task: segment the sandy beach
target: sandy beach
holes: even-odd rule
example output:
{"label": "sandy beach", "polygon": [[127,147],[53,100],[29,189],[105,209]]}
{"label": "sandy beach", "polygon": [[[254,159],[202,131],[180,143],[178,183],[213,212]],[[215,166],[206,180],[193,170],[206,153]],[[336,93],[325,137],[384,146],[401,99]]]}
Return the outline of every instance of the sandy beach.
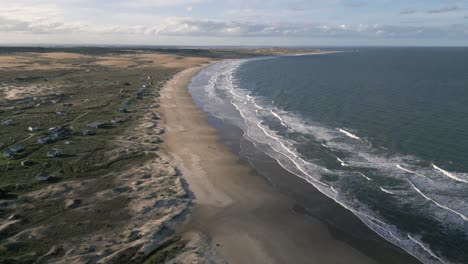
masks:
{"label": "sandy beach", "polygon": [[[265,178],[255,174],[252,167],[242,162],[221,140],[218,130],[210,125],[205,114],[193,102],[187,88],[191,80],[203,67],[197,67],[182,71],[166,84],[161,96],[161,115],[167,132],[164,136],[165,146],[180,170],[195,198],[195,205],[188,224],[182,232],[200,232],[208,236],[211,245],[223,259],[230,263],[380,263],[349,244],[335,238],[329,231],[329,227],[319,220],[300,214],[293,210],[294,201],[274,189]],[[407,259],[409,263],[413,261],[412,257]]]}

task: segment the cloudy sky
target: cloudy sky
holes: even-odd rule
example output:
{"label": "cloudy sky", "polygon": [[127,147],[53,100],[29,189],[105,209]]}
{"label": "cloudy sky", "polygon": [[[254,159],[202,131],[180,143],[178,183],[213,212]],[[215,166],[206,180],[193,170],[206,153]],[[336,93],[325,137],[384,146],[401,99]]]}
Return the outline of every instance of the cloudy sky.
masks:
{"label": "cloudy sky", "polygon": [[289,45],[299,46],[344,45],[468,45],[468,0],[265,0],[108,0],[104,1],[84,0],[0,0],[0,44],[134,44],[157,45]]}

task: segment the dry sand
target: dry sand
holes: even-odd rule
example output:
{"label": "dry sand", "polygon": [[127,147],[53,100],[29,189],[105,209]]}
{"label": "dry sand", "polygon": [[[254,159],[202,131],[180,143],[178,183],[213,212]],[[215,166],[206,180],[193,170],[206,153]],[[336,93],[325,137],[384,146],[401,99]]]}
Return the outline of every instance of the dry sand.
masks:
{"label": "dry sand", "polygon": [[204,113],[195,106],[187,88],[193,76],[203,68],[198,67],[186,70],[178,74],[167,83],[162,93],[161,108],[162,119],[167,133],[163,136],[167,150],[173,157],[175,163],[181,171],[195,197],[195,205],[186,232],[200,232],[208,236],[211,245],[228,263],[375,263],[375,261],[349,245],[332,237],[326,225],[315,219],[297,214],[292,210],[294,202],[287,197],[275,191],[265,179],[252,174],[252,168],[239,162],[239,158],[221,143],[218,131],[210,126]]}
{"label": "dry sand", "polygon": [[0,54],[0,71],[5,71],[18,70],[22,71],[31,70],[36,70],[79,69],[78,65],[84,65],[88,66],[93,65],[108,67],[113,67],[126,68],[131,67],[148,68],[152,67],[181,68],[194,67],[212,60],[210,58],[198,57],[180,56],[172,54],[152,53],[144,52],[132,54],[106,55],[98,56],[86,55],[69,52],[58,52],[44,53],[24,52],[11,55],[6,55]]}

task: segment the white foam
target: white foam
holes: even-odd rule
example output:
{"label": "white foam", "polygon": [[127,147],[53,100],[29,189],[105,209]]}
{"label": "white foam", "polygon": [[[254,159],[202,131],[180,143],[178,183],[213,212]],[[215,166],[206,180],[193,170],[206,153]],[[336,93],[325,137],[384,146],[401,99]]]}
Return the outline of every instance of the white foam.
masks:
{"label": "white foam", "polygon": [[410,184],[414,190],[415,190],[425,199],[432,202],[437,206],[443,209],[451,212],[461,217],[464,221],[468,221],[468,219],[465,215],[446,206],[441,204],[429,197],[425,194],[419,189],[409,180],[407,180]]}
{"label": "white foam", "polygon": [[[319,124],[311,123],[297,114],[284,111],[266,103],[272,101],[256,96],[252,96],[250,92],[242,89],[236,85],[234,75],[237,69],[244,61],[234,61],[219,66],[212,74],[210,81],[205,89],[209,97],[220,106],[225,105],[228,101],[237,109],[243,119],[241,124],[236,124],[245,131],[244,137],[269,156],[276,160],[286,170],[304,179],[321,192],[354,214],[373,230],[383,237],[406,250],[420,259],[425,260],[427,256],[415,248],[414,241],[406,240],[406,235],[399,232],[397,228],[380,220],[379,216],[355,199],[344,200],[349,195],[338,196],[337,190],[332,186],[319,180],[323,173],[334,173],[339,176],[341,171],[332,171],[303,159],[296,149],[290,139],[282,137],[263,123],[265,117],[272,115],[291,131],[313,136],[322,146],[332,150],[347,153],[346,162],[338,158],[342,166],[349,166],[374,169],[380,174],[393,178],[399,178],[406,176],[395,171],[395,163],[399,170],[428,178],[422,174],[403,168],[410,166],[405,161],[405,157],[398,157],[380,156],[376,154],[368,143],[352,133],[341,128],[326,128]],[[232,116],[226,116],[226,113],[218,112],[215,108],[210,109],[229,122]],[[451,211],[435,202],[435,204],[450,216],[456,211]],[[364,174],[357,172],[368,181],[373,180]],[[353,139],[344,141],[342,134]],[[382,187],[382,191],[393,192]],[[427,195],[421,195],[426,200]],[[224,91],[228,98],[224,98]],[[223,94],[222,99],[218,94]],[[459,218],[454,216],[458,222]],[[344,187],[339,185],[340,189]]]}
{"label": "white foam", "polygon": [[422,177],[427,178],[425,175],[419,173],[405,168],[398,164],[396,164],[396,167],[401,170],[405,172],[417,175]]}
{"label": "white foam", "polygon": [[350,166],[347,164],[341,159],[337,157],[335,158],[340,162],[341,166],[346,167]]}
{"label": "white foam", "polygon": [[366,179],[366,180],[371,181],[372,179],[368,177],[364,174],[360,172],[357,173]]}
{"label": "white foam", "polygon": [[335,194],[336,196],[338,193],[338,191],[332,186],[330,187],[331,189]]}
{"label": "white foam", "polygon": [[[282,148],[292,155],[294,157],[289,159],[296,167],[299,170],[305,175],[310,177],[310,179],[319,184],[326,187],[329,187],[329,185],[322,182],[314,178],[307,173],[304,169],[297,161],[300,161],[301,163],[310,164],[305,161],[290,149],[284,145],[284,143],[278,137],[273,135],[269,132],[258,122],[257,125],[265,134],[266,135],[271,138],[278,141]],[[276,149],[275,150],[277,151],[281,153],[281,152]]]}
{"label": "white foam", "polygon": [[357,140],[361,140],[362,139],[352,133],[340,128],[337,128],[337,130],[349,137]]}
{"label": "white foam", "polygon": [[446,263],[446,262],[436,255],[428,248],[421,242],[412,237],[409,233],[407,236],[407,237],[418,245],[425,251],[431,255],[433,257],[442,263]]}
{"label": "white foam", "polygon": [[280,122],[282,126],[283,125],[285,127],[287,127],[287,125],[285,124],[283,119],[276,113],[272,110],[269,111],[273,114],[271,115],[275,116]]}
{"label": "white foam", "polygon": [[434,164],[431,164],[434,169],[440,172],[446,176],[454,180],[461,182],[468,183],[468,180],[462,179],[451,173],[442,169]]}
{"label": "white foam", "polygon": [[384,188],[380,186],[380,190],[388,194],[390,194],[395,195],[396,193]]}

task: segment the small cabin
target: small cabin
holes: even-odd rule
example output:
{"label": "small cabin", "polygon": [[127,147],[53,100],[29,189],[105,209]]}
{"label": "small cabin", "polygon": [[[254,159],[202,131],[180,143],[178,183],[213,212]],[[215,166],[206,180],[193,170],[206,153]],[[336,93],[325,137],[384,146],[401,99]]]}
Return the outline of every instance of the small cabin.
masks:
{"label": "small cabin", "polygon": [[60,150],[58,149],[52,149],[51,151],[47,152],[47,155],[45,155],[49,158],[52,158],[60,156],[62,154]]}
{"label": "small cabin", "polygon": [[6,120],[1,123],[5,126],[10,126],[14,125],[14,121],[12,120]]}
{"label": "small cabin", "polygon": [[16,153],[24,151],[25,148],[21,145],[16,145],[10,148],[11,153],[12,152],[16,154]]}
{"label": "small cabin", "polygon": [[87,127],[96,129],[103,128],[106,126],[106,123],[101,121],[96,121],[98,122],[95,122],[87,124]]}
{"label": "small cabin", "polygon": [[91,130],[83,130],[82,133],[83,136],[88,136],[97,134],[93,131]]}
{"label": "small cabin", "polygon": [[64,127],[57,126],[59,127],[55,127],[49,128],[47,132],[50,134],[55,134],[60,135],[64,134],[68,132],[68,130],[63,128]]}
{"label": "small cabin", "polygon": [[21,162],[21,165],[24,166],[29,166],[34,165],[34,162],[31,160],[25,160]]}
{"label": "small cabin", "polygon": [[48,136],[48,137],[39,138],[37,141],[38,144],[48,144],[52,142],[53,140],[52,138]]}
{"label": "small cabin", "polygon": [[15,154],[15,153],[9,150],[7,150],[3,152],[3,157],[6,158],[13,158]]}
{"label": "small cabin", "polygon": [[111,122],[112,124],[123,123],[123,120],[119,118],[113,118],[112,120],[111,118]]}
{"label": "small cabin", "polygon": [[39,174],[35,177],[37,181],[44,182],[48,181],[52,178],[51,177],[49,174],[45,173],[41,173]]}

